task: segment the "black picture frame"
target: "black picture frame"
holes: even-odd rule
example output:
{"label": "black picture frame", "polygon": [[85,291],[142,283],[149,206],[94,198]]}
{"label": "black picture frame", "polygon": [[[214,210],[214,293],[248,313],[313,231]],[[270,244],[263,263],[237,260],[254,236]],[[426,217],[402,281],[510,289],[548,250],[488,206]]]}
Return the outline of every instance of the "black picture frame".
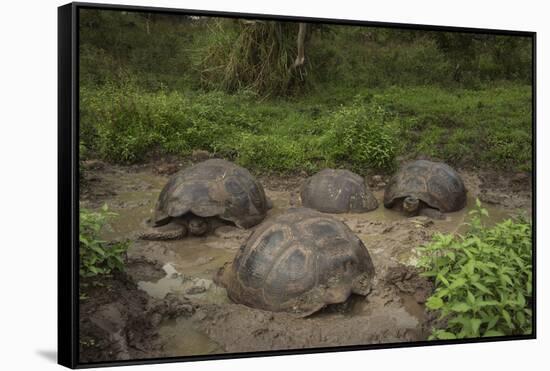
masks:
{"label": "black picture frame", "polygon": [[457,344],[536,339],[537,327],[536,294],[533,297],[533,331],[532,335],[467,339],[463,340],[439,340],[401,343],[369,344],[354,346],[342,346],[322,348],[294,349],[285,350],[162,358],[86,363],[81,363],[78,356],[79,298],[78,292],[79,282],[78,226],[79,204],[79,171],[78,167],[79,149],[78,143],[79,127],[79,10],[84,9],[96,9],[171,14],[179,14],[267,20],[298,21],[317,23],[438,31],[469,33],[478,33],[529,37],[532,41],[532,142],[533,175],[532,190],[533,232],[533,292],[536,293],[536,176],[537,169],[536,150],[536,32],[456,27],[333,19],[212,11],[74,2],[58,7],[58,320],[58,363],[69,368],[84,368],[104,366],[114,366],[239,358],[361,350]]}

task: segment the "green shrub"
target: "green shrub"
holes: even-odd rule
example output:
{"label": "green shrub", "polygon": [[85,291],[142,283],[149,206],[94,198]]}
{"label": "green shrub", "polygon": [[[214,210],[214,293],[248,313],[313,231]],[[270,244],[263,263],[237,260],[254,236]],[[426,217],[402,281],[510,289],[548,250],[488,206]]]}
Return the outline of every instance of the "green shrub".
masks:
{"label": "green shrub", "polygon": [[313,138],[303,137],[298,139],[284,136],[270,135],[257,135],[245,133],[238,137],[238,144],[235,145],[235,150],[237,154],[236,162],[245,167],[259,169],[263,171],[290,172],[295,172],[299,170],[303,170],[311,172],[328,165],[327,161],[322,158],[320,152],[317,138]]}
{"label": "green shrub", "polygon": [[509,219],[489,228],[484,226],[482,218],[489,215],[477,200],[477,210],[471,211],[472,217],[469,232],[463,236],[437,234],[433,242],[420,249],[422,256],[418,264],[425,269],[424,276],[433,277],[435,281],[435,292],[426,302],[427,309],[438,312],[446,326],[433,329],[430,339],[463,339],[461,338],[530,334],[532,329],[532,251],[531,224],[523,219],[514,220]]}
{"label": "green shrub", "polygon": [[96,212],[81,208],[80,213],[79,253],[80,261],[80,266],[79,273],[81,278],[92,278],[101,275],[107,275],[116,270],[122,271],[124,267],[124,258],[129,245],[127,242],[108,243],[100,239],[100,232],[106,225],[109,219],[117,215],[116,213],[109,212],[106,205],[102,209]]}
{"label": "green shrub", "polygon": [[248,89],[232,95],[220,92],[180,92],[164,90],[148,92],[131,82],[124,86],[109,85],[99,88],[81,87],[80,138],[90,158],[100,158],[111,163],[134,163],[146,161],[151,154],[172,154],[185,156],[195,149],[207,150],[230,160],[237,159],[251,168],[289,172],[304,170],[311,171],[322,166],[345,166],[359,172],[370,170],[391,171],[396,156],[416,157],[422,155],[438,158],[455,166],[489,166],[504,169],[531,169],[531,108],[529,87],[513,85],[488,89],[483,91],[449,90],[433,87],[400,88],[395,87],[378,91],[364,89],[354,97],[355,89],[342,89],[326,95],[312,95],[305,99],[264,99]]}
{"label": "green shrub", "polygon": [[395,127],[395,118],[382,107],[377,105],[362,102],[358,97],[352,105],[342,107],[327,118],[330,128],[325,135],[325,143],[327,158],[336,163],[349,163],[354,170],[363,171],[368,169],[389,170],[394,168],[397,149],[397,141]]}

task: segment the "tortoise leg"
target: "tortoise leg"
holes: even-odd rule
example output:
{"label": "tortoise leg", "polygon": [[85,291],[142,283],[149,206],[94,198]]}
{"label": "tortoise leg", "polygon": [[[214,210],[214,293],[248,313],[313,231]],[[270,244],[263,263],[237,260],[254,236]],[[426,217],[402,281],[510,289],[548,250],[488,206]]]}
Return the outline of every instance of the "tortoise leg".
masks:
{"label": "tortoise leg", "polygon": [[425,207],[420,210],[419,215],[427,217],[431,219],[442,220],[446,219],[446,216],[438,210],[437,209],[429,208]]}
{"label": "tortoise leg", "polygon": [[187,224],[182,221],[172,222],[161,226],[155,227],[146,227],[144,231],[140,233],[139,238],[143,240],[158,241],[173,240],[182,239],[187,235],[188,231]]}

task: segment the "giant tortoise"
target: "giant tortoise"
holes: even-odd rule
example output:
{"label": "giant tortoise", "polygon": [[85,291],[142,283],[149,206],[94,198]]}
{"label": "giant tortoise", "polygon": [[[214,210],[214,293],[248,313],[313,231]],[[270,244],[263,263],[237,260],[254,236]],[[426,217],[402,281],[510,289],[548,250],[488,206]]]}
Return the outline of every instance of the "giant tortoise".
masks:
{"label": "giant tortoise", "polygon": [[244,168],[222,159],[210,159],[181,170],[172,176],[162,190],[156,204],[153,217],[145,231],[141,234],[140,238],[152,240],[175,239],[185,237],[188,233],[198,236],[202,235],[214,229],[217,223],[230,223],[241,228],[249,228],[261,222],[264,218],[268,209],[271,205],[264,192],[262,185]]}
{"label": "giant tortoise", "polygon": [[366,184],[364,178],[348,170],[342,169],[324,169],[306,180],[301,189],[301,200],[303,206],[315,209],[322,212],[331,213],[348,213],[346,212],[359,213],[373,210],[378,207],[378,202]]}
{"label": "giant tortoise", "polygon": [[218,273],[215,281],[226,287],[229,298],[235,302],[263,310],[290,312],[299,316],[306,316],[330,304],[342,303],[353,293],[366,296],[370,291],[374,272],[373,264],[367,249],[360,239],[343,223],[328,215],[306,208],[291,208],[285,213],[267,220],[262,223],[241,247],[232,263],[225,264]]}
{"label": "giant tortoise", "polygon": [[466,189],[462,180],[458,173],[446,164],[424,160],[418,160],[404,165],[391,179],[384,192],[384,206],[402,211],[409,216],[415,216],[421,214],[434,218],[444,218],[442,213],[458,211],[466,206]]}

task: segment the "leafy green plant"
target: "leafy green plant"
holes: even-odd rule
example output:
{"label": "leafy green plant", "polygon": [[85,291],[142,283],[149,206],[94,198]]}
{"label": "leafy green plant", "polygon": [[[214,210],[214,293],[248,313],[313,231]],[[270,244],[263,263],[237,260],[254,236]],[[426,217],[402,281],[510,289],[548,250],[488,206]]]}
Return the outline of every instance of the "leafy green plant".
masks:
{"label": "leafy green plant", "polygon": [[470,230],[463,236],[446,235],[440,234],[436,235],[433,242],[420,249],[422,256],[418,264],[425,269],[424,276],[435,279],[435,292],[426,302],[427,309],[439,312],[440,326],[434,328],[430,339],[458,339],[476,337],[502,336],[516,334],[530,334],[532,330],[532,262],[531,223],[522,219],[514,220],[508,219],[489,228],[484,225],[483,218],[489,214],[477,199],[477,208],[471,211]]}
{"label": "leafy green plant", "polygon": [[342,107],[327,118],[330,123],[330,128],[326,135],[326,143],[327,157],[336,162],[347,162],[357,171],[372,169],[390,170],[394,167],[397,147],[397,142],[395,137],[394,118],[381,106],[362,102],[359,96],[352,105]]}
{"label": "leafy green plant", "polygon": [[122,271],[124,268],[124,258],[129,245],[127,242],[108,243],[100,239],[100,232],[106,225],[109,219],[117,215],[117,214],[109,211],[106,204],[98,211],[92,211],[82,208],[80,211],[80,231],[79,236],[80,256],[80,266],[79,273],[81,278],[92,278],[101,275],[107,275],[116,270]]}

